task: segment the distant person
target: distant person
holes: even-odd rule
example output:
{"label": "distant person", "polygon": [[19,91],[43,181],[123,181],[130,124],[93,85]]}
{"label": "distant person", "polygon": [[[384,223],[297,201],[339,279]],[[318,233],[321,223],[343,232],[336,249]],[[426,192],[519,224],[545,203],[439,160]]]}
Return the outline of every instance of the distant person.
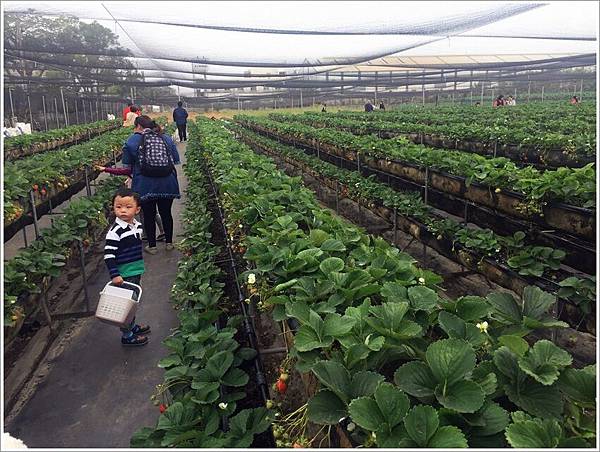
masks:
{"label": "distant person", "polygon": [[179,137],[180,142],[187,141],[187,136],[186,132],[187,124],[188,113],[182,106],[183,104],[180,100],[177,104],[177,108],[174,109],[173,114],[173,119],[177,126]]}
{"label": "distant person", "polygon": [[364,111],[367,112],[371,112],[375,109],[370,101],[366,101],[368,102],[364,105]]}
{"label": "distant person", "polygon": [[380,110],[385,111],[385,107],[383,101],[381,101],[379,107]]}
{"label": "distant person", "polygon": [[324,103],[322,104],[322,108],[321,112],[324,112],[322,113],[326,112],[326,104]]}
{"label": "distant person", "polygon": [[481,104],[478,100],[475,104],[476,107],[480,107],[481,105]]}
{"label": "distant person", "polygon": [[129,108],[129,112],[127,113],[126,118],[123,123],[123,127],[132,127],[134,124],[135,119],[138,117],[138,110],[136,106],[132,104]]}
{"label": "distant person", "polygon": [[511,95],[509,95],[505,104],[505,105],[510,106],[515,106],[516,104],[516,99]]}
{"label": "distant person", "polygon": [[123,121],[126,121],[127,117],[127,115],[130,111],[130,109],[133,104],[132,102],[128,102],[127,106],[123,109],[122,113],[122,117]]}
{"label": "distant person", "polygon": [[500,95],[493,101],[492,106],[495,107],[503,106],[505,105],[505,101],[503,97],[503,95]]}
{"label": "distant person", "polygon": [[572,96],[570,100],[570,104],[575,105],[575,104],[579,104],[579,102],[580,102],[578,97],[576,96]]}

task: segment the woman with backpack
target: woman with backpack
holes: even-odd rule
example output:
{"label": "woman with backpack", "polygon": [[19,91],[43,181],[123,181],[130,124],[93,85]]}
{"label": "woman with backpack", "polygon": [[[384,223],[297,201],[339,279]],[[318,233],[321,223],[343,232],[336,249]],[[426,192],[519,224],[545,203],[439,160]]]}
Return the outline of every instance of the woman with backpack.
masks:
{"label": "woman with backpack", "polygon": [[132,166],[132,190],[140,195],[142,211],[148,244],[144,249],[151,254],[157,254],[156,239],[156,228],[155,219],[157,208],[163,223],[167,251],[173,249],[173,219],[171,211],[173,200],[180,197],[175,165],[180,163],[179,155],[174,142],[169,136],[162,134],[161,128],[148,116],[143,115],[137,117],[134,122],[134,132],[124,143],[122,164]]}

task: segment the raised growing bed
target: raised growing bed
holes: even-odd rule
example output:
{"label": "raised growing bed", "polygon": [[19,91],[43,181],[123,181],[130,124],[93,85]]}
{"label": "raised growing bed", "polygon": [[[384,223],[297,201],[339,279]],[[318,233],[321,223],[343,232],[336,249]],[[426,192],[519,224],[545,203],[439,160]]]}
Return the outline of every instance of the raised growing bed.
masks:
{"label": "raised growing bed", "polygon": [[5,149],[4,152],[4,157],[5,161],[12,161],[39,153],[48,151],[65,146],[73,145],[92,138],[108,131],[121,127],[121,123],[114,123],[112,124],[108,124],[97,129],[92,130],[90,129],[84,132],[79,132],[74,134],[69,137],[36,143],[26,147],[23,146]]}
{"label": "raised growing bed", "polygon": [[[368,135],[372,134],[385,139],[400,137],[406,137],[416,144],[426,145],[437,148],[450,149],[473,153],[488,157],[504,157],[521,164],[531,164],[540,168],[557,168],[561,167],[580,168],[595,161],[595,157],[591,155],[579,155],[560,149],[541,150],[531,146],[514,144],[458,139],[444,136],[418,132],[411,132],[400,130],[393,130],[383,127],[379,127],[358,122],[356,127],[351,127],[333,124],[328,124],[314,120],[309,120],[302,117],[289,116],[285,119],[297,120],[302,123],[318,128],[325,128],[330,127],[357,135]],[[279,120],[275,116],[273,120]]]}
{"label": "raised growing bed", "polygon": [[[446,257],[472,270],[479,272],[491,281],[513,291],[521,296],[526,286],[535,285],[547,292],[557,293],[560,288],[556,282],[546,278],[528,277],[522,276],[507,266],[497,261],[487,257],[483,257],[444,237],[439,239],[427,229],[426,225],[412,218],[399,215],[394,220],[394,210],[385,206],[378,200],[373,199],[366,202],[361,199],[353,199],[353,200],[396,227]],[[289,164],[298,168],[334,191],[340,189],[347,192],[347,187],[338,181],[334,181],[314,170],[309,166],[290,157],[284,156],[274,151],[249,140],[243,140],[248,144],[270,156],[284,161]],[[575,305],[570,308],[563,310],[561,319],[572,325],[580,324],[582,318],[581,313]],[[595,315],[591,318],[586,320],[586,330],[595,333]],[[564,271],[556,280],[563,279],[572,275]],[[564,305],[569,305],[568,301],[563,300]]]}
{"label": "raised growing bed", "polygon": [[[427,191],[428,203],[437,208],[468,221],[490,229],[502,235],[512,235],[518,231],[527,231],[528,240],[532,243],[566,250],[565,264],[573,268],[589,274],[596,274],[596,250],[594,245],[576,237],[554,230],[546,231],[525,220],[513,218],[493,210],[429,187]],[[363,165],[360,165],[360,173],[366,176],[373,175],[381,182],[385,183],[395,189],[414,191],[420,191],[424,197],[424,186]],[[345,169],[356,171],[357,167],[356,162],[331,154],[318,145],[316,152],[313,146],[305,146],[294,142],[293,145],[302,149],[310,155],[315,155],[323,160]],[[280,139],[268,131],[261,134],[274,139]]]}
{"label": "raised growing bed", "polygon": [[336,146],[311,140],[288,136],[251,124],[243,124],[260,133],[275,137],[283,142],[294,145],[302,144],[311,148],[316,152],[323,150],[331,154],[357,163],[357,169],[363,165],[377,170],[418,184],[427,186],[458,198],[502,212],[512,217],[531,221],[546,229],[557,229],[592,242],[595,240],[595,211],[560,203],[549,203],[542,208],[542,214],[529,214],[523,211],[522,207],[525,203],[525,197],[519,193],[508,191],[504,191],[497,193],[488,186],[474,182],[467,186],[465,178],[453,175],[437,170],[401,161],[370,156],[367,151],[363,154],[350,150],[340,149]]}
{"label": "raised growing bed", "polygon": [[[68,177],[73,181],[67,188],[60,188],[57,182],[48,186],[46,195],[42,195],[38,192],[34,192],[34,198],[36,209],[37,219],[50,212],[50,206],[57,206],[69,199],[86,187],[86,181],[85,170],[79,170]],[[34,223],[34,218],[29,206],[27,212],[25,212],[18,218],[9,223],[4,225],[4,243],[9,240],[23,228]],[[88,172],[88,181],[90,182],[96,179],[101,173],[91,168]],[[25,205],[29,205],[29,200],[24,200]],[[116,160],[120,160],[121,156],[119,155]]]}

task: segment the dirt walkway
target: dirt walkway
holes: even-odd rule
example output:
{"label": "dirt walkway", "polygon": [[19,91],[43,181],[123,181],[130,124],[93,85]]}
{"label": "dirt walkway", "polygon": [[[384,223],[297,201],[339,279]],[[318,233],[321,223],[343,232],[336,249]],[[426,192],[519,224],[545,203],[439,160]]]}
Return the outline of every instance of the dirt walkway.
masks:
{"label": "dirt walkway", "polygon": [[[164,251],[164,243],[158,242],[159,253],[153,256],[145,254],[146,272],[142,280],[144,295],[138,313],[138,321],[151,324],[150,344],[139,348],[123,348],[120,343],[120,333],[117,328],[96,321],[93,317],[78,321],[60,354],[48,353],[52,358],[47,375],[41,382],[35,392],[14,418],[6,418],[5,430],[24,441],[31,448],[126,448],[133,433],[141,427],[154,425],[159,415],[158,408],[151,403],[150,398],[155,388],[163,379],[163,370],[157,367],[157,362],[168,353],[161,341],[179,324],[176,315],[169,301],[180,255],[178,251]],[[102,271],[90,282],[89,293],[97,294],[109,279],[107,270],[102,266]],[[183,199],[174,201],[175,241],[180,240],[181,222],[180,216],[183,206]],[[182,194],[187,184],[182,169],[178,167],[179,182]],[[185,162],[185,144],[177,144],[183,162]],[[93,295],[94,307],[99,296]]]}

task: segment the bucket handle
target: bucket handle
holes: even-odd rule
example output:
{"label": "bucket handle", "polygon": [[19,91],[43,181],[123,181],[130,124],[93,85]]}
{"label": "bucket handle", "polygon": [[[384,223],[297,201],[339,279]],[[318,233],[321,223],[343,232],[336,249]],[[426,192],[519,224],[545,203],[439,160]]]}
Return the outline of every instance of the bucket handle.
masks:
{"label": "bucket handle", "polygon": [[129,288],[134,290],[135,297],[136,296],[135,300],[136,302],[140,302],[142,294],[142,290],[141,286],[127,281],[122,281],[124,282],[120,285],[115,284],[110,281],[104,286],[106,287],[111,286],[123,288],[125,285],[130,286]]}

